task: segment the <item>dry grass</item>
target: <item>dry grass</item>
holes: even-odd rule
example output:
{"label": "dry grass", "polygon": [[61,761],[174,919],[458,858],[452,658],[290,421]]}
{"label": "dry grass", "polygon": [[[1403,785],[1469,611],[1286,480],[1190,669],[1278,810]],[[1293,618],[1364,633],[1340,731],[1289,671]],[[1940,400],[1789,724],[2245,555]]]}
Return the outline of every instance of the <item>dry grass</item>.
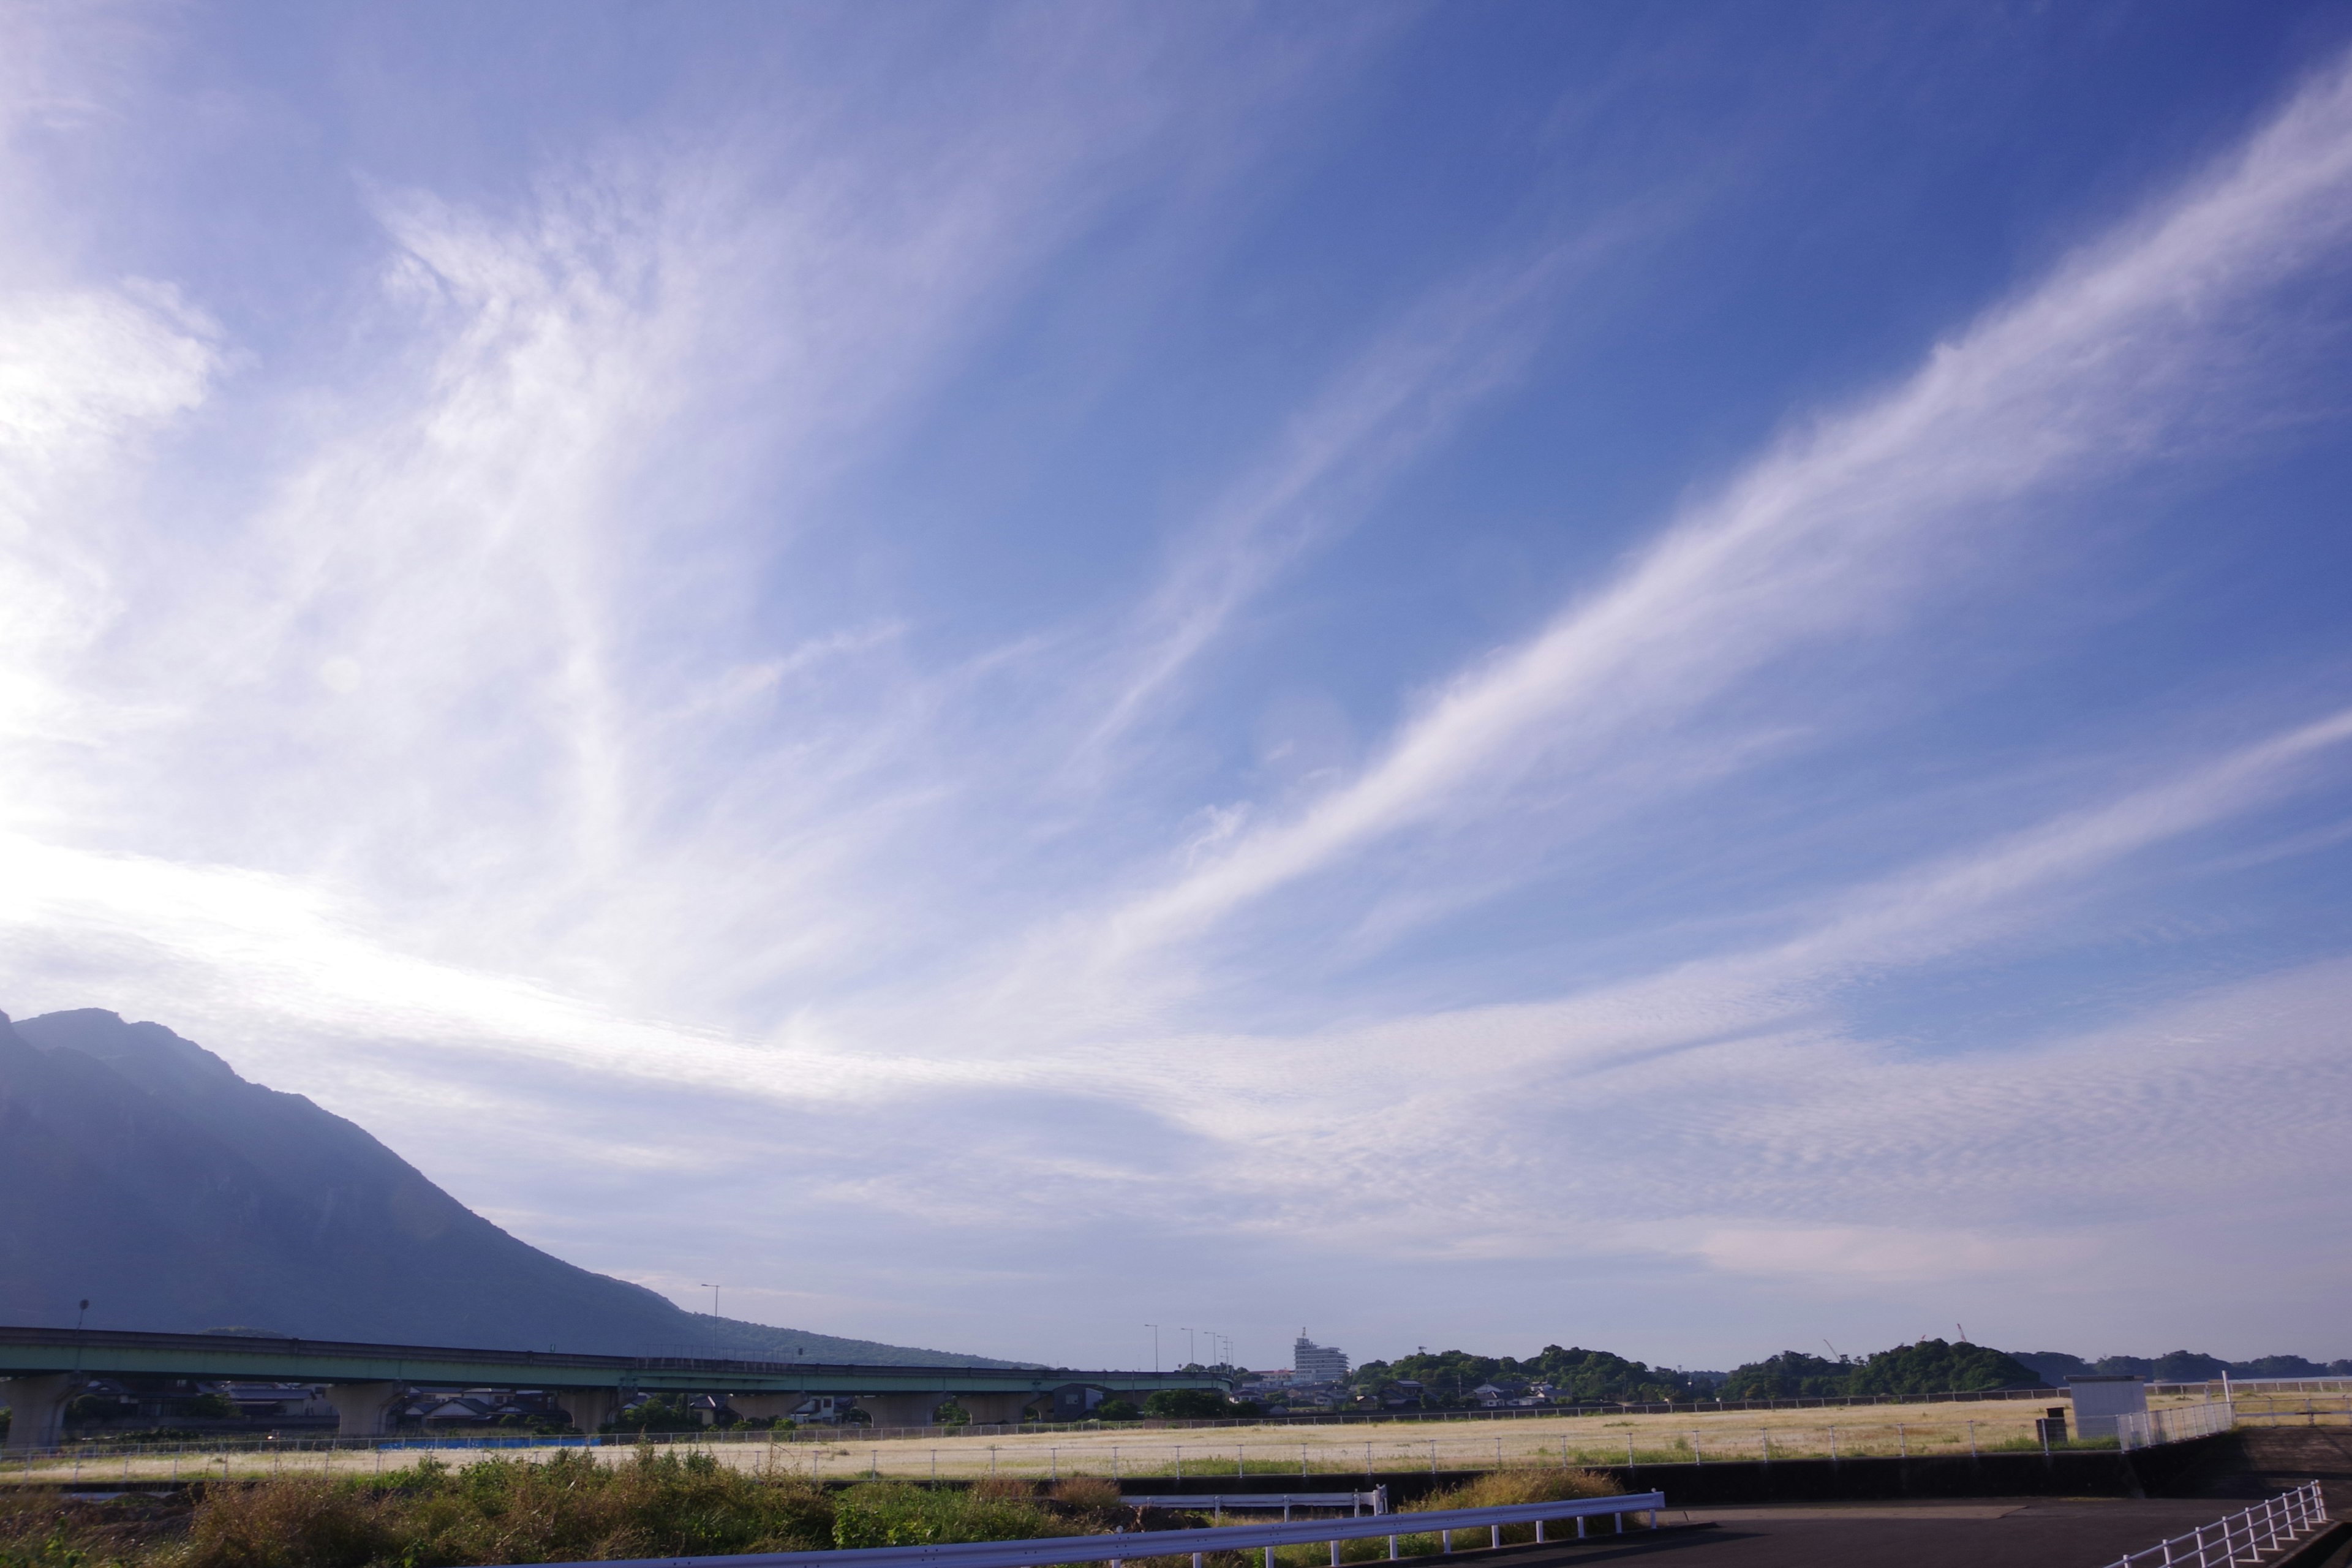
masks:
{"label": "dry grass", "polygon": [[[1989,1402],[1663,1415],[1549,1415],[1495,1422],[1381,1423],[1324,1426],[1100,1430],[859,1439],[847,1434],[795,1441],[678,1442],[675,1452],[706,1451],[719,1464],[755,1474],[831,1480],[860,1477],[978,1479],[994,1475],[1058,1479],[1084,1474],[1129,1482],[1151,1477],[1289,1476],[1334,1479],[1402,1470],[1471,1470],[1530,1464],[1570,1467],[1753,1459],[1800,1457],[1959,1454],[2031,1441],[2042,1401]],[[296,1474],[367,1478],[400,1454],[348,1450],[337,1453],[83,1455],[0,1466],[0,1481],[19,1482],[222,1479]],[[586,1463],[627,1467],[635,1450],[625,1447],[568,1450]]]}

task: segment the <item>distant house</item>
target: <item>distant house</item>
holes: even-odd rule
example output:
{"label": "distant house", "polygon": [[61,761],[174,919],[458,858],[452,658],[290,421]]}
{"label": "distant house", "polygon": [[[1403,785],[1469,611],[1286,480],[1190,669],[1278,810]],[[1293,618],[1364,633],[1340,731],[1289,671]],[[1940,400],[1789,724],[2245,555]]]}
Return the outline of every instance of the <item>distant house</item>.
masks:
{"label": "distant house", "polygon": [[855,1396],[845,1395],[821,1394],[810,1396],[786,1414],[788,1418],[797,1424],[814,1422],[832,1424],[843,1421],[847,1409],[855,1404]]}
{"label": "distant house", "polygon": [[459,1396],[429,1396],[417,1405],[417,1418],[428,1424],[458,1425],[486,1424],[495,1418],[496,1405],[474,1397]]}
{"label": "distant house", "polygon": [[311,1385],[291,1384],[222,1383],[213,1389],[236,1405],[241,1416],[250,1419],[266,1419],[331,1416],[332,1412]]}
{"label": "distant house", "polygon": [[1082,1420],[1089,1418],[1108,1395],[1108,1391],[1096,1385],[1074,1383],[1061,1385],[1052,1391],[1049,1420]]}

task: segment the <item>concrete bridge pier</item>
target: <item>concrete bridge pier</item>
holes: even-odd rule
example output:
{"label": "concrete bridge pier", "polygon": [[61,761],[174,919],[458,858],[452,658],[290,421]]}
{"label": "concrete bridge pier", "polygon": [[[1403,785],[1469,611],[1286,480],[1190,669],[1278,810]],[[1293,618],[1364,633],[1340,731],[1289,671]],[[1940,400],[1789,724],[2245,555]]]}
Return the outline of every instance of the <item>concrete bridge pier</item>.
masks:
{"label": "concrete bridge pier", "polygon": [[338,1437],[373,1437],[384,1435],[389,1428],[389,1414],[405,1392],[405,1384],[396,1382],[362,1382],[322,1385],[320,1397],[338,1413]]}
{"label": "concrete bridge pier", "polygon": [[86,1379],[68,1373],[12,1377],[0,1383],[0,1393],[5,1394],[12,1415],[5,1447],[8,1452],[31,1451],[54,1447],[61,1441],[64,1408],[84,1384]]}
{"label": "concrete bridge pier", "polygon": [[567,1388],[557,1391],[562,1407],[570,1416],[572,1425],[584,1434],[594,1434],[615,1418],[620,1404],[618,1390],[611,1388]]}
{"label": "concrete bridge pier", "polygon": [[867,1413],[873,1424],[878,1426],[918,1426],[933,1425],[935,1410],[950,1397],[942,1391],[920,1394],[859,1394],[856,1399],[856,1405]]}

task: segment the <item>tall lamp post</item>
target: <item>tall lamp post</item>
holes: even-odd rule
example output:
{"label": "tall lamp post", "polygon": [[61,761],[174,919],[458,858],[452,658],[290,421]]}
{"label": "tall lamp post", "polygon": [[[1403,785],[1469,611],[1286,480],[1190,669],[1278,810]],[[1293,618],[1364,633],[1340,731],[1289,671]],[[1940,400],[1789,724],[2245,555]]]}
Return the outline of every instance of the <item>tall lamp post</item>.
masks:
{"label": "tall lamp post", "polygon": [[1160,1326],[1155,1323],[1143,1325],[1151,1330],[1153,1337],[1153,1370],[1155,1376],[1160,1369],[1160,1357],[1158,1337]]}

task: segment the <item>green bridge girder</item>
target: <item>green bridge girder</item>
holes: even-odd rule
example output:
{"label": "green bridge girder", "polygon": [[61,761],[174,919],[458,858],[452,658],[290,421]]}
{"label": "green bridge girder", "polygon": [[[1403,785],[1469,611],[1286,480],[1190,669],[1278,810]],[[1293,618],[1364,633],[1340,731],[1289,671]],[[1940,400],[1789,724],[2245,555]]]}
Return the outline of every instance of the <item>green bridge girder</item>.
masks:
{"label": "green bridge girder", "polygon": [[634,1357],[249,1337],[0,1327],[0,1378],[68,1373],[332,1384],[384,1382],[451,1388],[473,1386],[697,1393],[878,1394],[899,1393],[1038,1394],[1075,1383],[1124,1394],[1178,1388],[1230,1389],[1231,1379],[1211,1375],[1031,1368],[931,1367],[757,1362],[693,1357]]}

